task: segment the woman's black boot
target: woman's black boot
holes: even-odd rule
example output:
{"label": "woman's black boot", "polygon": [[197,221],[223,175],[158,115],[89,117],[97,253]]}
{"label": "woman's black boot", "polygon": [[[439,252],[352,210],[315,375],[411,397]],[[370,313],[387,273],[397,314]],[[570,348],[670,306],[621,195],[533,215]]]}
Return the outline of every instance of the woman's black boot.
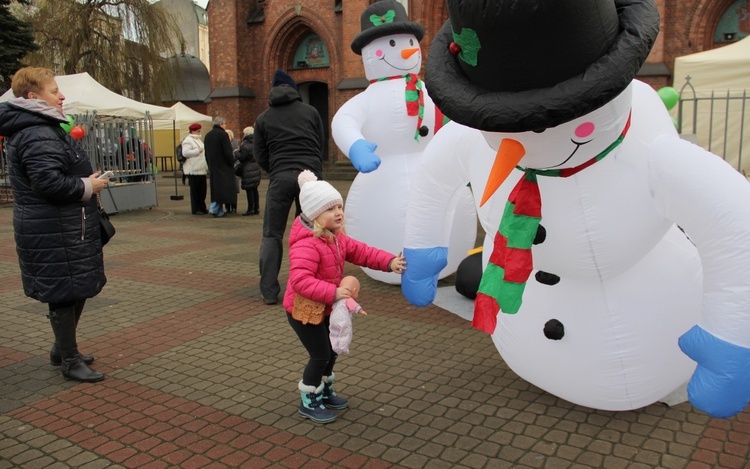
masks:
{"label": "woman's black boot", "polygon": [[91,369],[80,357],[77,349],[76,336],[76,304],[71,306],[63,307],[49,312],[49,318],[55,337],[55,342],[58,346],[61,358],[61,373],[65,378],[81,382],[97,382],[104,379],[104,375]]}
{"label": "woman's black boot", "polygon": [[[60,366],[62,362],[62,358],[59,351],[59,346],[56,340],[50,352],[50,364],[53,366]],[[79,300],[75,306],[75,319],[76,331],[78,326],[83,309],[85,304],[85,300]],[[94,357],[90,355],[84,355],[79,352],[79,356],[84,363],[88,365],[94,362]]]}

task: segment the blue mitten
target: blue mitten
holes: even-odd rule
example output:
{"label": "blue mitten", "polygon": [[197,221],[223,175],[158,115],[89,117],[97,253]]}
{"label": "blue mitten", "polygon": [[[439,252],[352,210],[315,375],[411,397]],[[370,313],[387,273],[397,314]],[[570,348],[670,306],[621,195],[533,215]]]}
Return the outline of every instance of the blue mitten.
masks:
{"label": "blue mitten", "polygon": [[381,159],[374,152],[378,145],[360,138],[352,144],[349,150],[349,158],[353,165],[359,172],[366,173],[372,172],[378,168],[381,162]]}
{"label": "blue mitten", "polygon": [[699,364],[688,385],[688,397],[692,405],[714,418],[729,418],[744,410],[750,401],[750,349],[729,343],[714,336],[696,325],[679,338],[679,345],[683,352]]}
{"label": "blue mitten", "polygon": [[436,295],[438,276],[440,272],[447,264],[447,247],[436,247],[432,248],[413,249],[407,248],[402,251],[408,267],[401,278],[402,293],[409,302],[416,306],[426,306],[432,303]]}

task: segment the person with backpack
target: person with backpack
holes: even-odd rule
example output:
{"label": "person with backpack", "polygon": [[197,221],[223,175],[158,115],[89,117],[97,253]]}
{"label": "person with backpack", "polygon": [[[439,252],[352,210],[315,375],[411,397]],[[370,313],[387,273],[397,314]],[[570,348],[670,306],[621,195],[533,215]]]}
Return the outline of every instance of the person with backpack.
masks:
{"label": "person with backpack", "polygon": [[209,212],[206,205],[208,167],[205,156],[204,144],[201,138],[201,124],[194,123],[189,126],[189,134],[182,142],[182,155],[185,159],[183,166],[183,172],[188,178],[190,190],[191,212],[195,215],[203,215]]}

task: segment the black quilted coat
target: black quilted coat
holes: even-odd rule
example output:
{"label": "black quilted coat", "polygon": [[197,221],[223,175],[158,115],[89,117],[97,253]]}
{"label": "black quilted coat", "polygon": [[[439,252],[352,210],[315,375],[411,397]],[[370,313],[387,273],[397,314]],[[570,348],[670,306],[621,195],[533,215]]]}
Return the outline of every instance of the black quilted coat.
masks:
{"label": "black quilted coat", "polygon": [[14,199],[13,221],[16,246],[25,294],[42,302],[59,303],[94,297],[101,291],[106,282],[104,271],[96,197],[92,197],[84,181],[93,172],[90,162],[83,149],[63,131],[59,124],[66,121],[60,112],[40,100],[14,99],[0,105],[0,135],[4,135],[7,152],[9,173]]}
{"label": "black quilted coat", "polygon": [[245,135],[237,152],[237,159],[243,163],[241,182],[241,187],[243,190],[257,188],[261,179],[261,169],[258,163],[256,162],[253,151],[253,135]]}

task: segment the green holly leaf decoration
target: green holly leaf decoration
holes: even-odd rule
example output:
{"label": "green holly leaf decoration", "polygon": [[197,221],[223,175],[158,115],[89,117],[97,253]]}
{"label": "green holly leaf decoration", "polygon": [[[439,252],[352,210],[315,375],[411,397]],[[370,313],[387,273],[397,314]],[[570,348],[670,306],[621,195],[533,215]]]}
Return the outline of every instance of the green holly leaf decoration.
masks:
{"label": "green holly leaf decoration", "polygon": [[382,24],[388,23],[392,23],[395,18],[395,10],[389,10],[383,15],[376,15],[374,14],[370,16],[370,20],[374,26],[378,26]]}
{"label": "green holly leaf decoration", "polygon": [[453,41],[459,45],[461,50],[458,55],[463,61],[472,66],[477,66],[478,60],[478,53],[481,48],[481,45],[477,33],[473,29],[467,28],[463,28],[459,34],[452,30]]}

